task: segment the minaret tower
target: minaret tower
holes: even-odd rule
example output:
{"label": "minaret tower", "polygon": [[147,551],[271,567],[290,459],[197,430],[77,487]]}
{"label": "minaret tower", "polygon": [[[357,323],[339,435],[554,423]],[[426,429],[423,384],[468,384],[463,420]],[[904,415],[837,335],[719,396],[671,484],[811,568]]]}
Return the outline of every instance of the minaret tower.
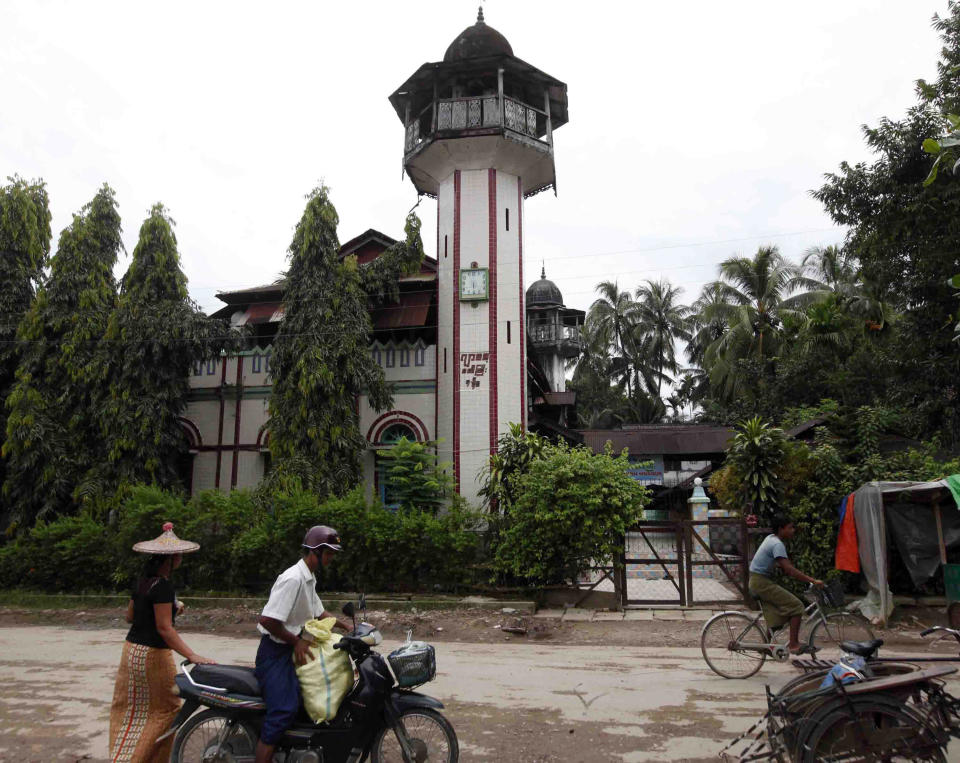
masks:
{"label": "minaret tower", "polygon": [[459,493],[474,503],[480,486],[478,479],[510,423],[526,424],[526,360],[523,273],[523,199],[555,185],[553,131],[568,121],[566,85],[514,56],[507,39],[485,23],[481,8],[476,23],[462,32],[449,46],[441,62],[423,64],[389,99],[405,127],[404,169],[419,192],[438,199],[437,252],[438,265],[437,430],[441,460],[452,462]]}

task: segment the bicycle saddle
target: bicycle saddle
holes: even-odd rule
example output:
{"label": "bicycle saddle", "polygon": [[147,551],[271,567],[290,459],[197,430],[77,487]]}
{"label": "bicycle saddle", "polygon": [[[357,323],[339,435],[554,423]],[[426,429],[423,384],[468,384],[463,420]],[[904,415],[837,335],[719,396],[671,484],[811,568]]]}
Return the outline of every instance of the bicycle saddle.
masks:
{"label": "bicycle saddle", "polygon": [[843,641],[840,646],[843,652],[856,655],[868,659],[874,657],[876,652],[884,642],[882,639],[873,639],[873,640],[861,642],[851,641]]}

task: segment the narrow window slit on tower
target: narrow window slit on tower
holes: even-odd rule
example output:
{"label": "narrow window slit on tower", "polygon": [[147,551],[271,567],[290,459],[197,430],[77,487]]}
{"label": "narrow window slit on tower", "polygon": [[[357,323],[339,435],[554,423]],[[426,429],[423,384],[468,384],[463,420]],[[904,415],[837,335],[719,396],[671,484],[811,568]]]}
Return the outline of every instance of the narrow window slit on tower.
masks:
{"label": "narrow window slit on tower", "polygon": [[507,343],[510,344],[511,342],[511,321],[507,321],[506,325],[507,333]]}
{"label": "narrow window slit on tower", "polygon": [[510,227],[510,222],[509,209],[508,207],[505,211],[505,217],[506,231],[509,231]]}
{"label": "narrow window slit on tower", "polygon": [[447,349],[448,348],[444,347],[444,351],[443,368],[444,373],[447,373]]}
{"label": "narrow window slit on tower", "polygon": [[447,258],[448,248],[448,237],[446,234],[444,237],[444,258]]}

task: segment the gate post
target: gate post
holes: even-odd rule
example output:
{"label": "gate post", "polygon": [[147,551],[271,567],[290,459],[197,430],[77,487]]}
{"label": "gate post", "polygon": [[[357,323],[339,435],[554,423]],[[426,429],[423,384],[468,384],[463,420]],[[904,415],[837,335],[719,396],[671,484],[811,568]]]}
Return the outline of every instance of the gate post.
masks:
{"label": "gate post", "polygon": [[625,554],[626,544],[626,535],[624,535],[620,546],[620,550],[614,554],[613,562],[614,568],[613,579],[615,593],[617,596],[621,610],[625,610],[628,597],[627,590]]}

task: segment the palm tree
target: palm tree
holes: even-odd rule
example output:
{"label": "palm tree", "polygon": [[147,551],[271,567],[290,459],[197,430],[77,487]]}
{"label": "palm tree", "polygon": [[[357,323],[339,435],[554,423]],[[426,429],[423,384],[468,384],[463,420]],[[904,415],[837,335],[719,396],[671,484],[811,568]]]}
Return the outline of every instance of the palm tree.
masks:
{"label": "palm tree", "polygon": [[648,280],[636,290],[636,330],[647,341],[644,346],[645,358],[655,373],[656,396],[662,397],[662,386],[664,379],[672,384],[674,378],[666,373],[676,374],[678,370],[675,349],[677,340],[690,340],[691,336],[687,318],[691,309],[678,303],[682,288],[672,286],[667,280],[654,281]]}
{"label": "palm tree", "polygon": [[600,295],[591,306],[586,319],[585,332],[593,344],[604,347],[611,362],[611,373],[625,383],[630,391],[634,365],[631,350],[631,337],[635,324],[636,304],[633,300],[629,291],[622,291],[616,282],[604,281],[597,285],[596,289]]}
{"label": "palm tree", "polygon": [[776,355],[779,349],[784,319],[799,319],[798,307],[810,301],[810,292],[801,290],[814,284],[799,268],[785,260],[775,246],[760,247],[753,258],[732,257],[720,264],[720,279],[711,285],[715,293],[709,306],[701,315],[700,323],[723,322],[727,327],[723,334],[709,345],[704,352],[704,368],[710,372],[712,383],[721,388],[726,397],[735,394],[740,383],[737,367],[740,360],[752,359],[764,363]]}
{"label": "palm tree", "polygon": [[834,294],[841,307],[857,293],[859,284],[859,270],[856,258],[844,248],[833,245],[823,247],[813,247],[807,250],[801,263],[801,269],[810,279],[809,287],[811,295],[819,298]]}

